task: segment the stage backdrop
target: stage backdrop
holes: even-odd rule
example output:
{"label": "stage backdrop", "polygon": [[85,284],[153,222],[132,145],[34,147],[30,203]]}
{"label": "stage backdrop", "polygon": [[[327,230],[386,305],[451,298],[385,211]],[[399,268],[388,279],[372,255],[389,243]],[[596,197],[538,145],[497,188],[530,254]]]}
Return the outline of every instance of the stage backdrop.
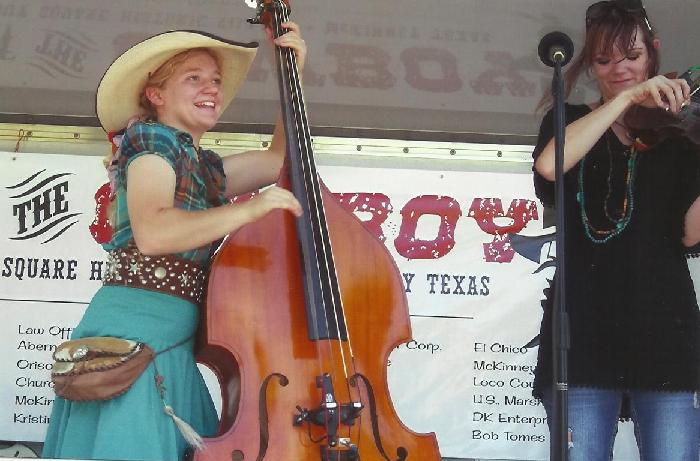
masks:
{"label": "stage backdrop", "polygon": [[[543,292],[553,271],[551,267],[538,271],[554,254],[547,239],[524,245],[509,234],[542,235],[541,211],[533,192],[530,174],[517,174],[328,166],[319,168],[327,184],[345,206],[354,211],[387,246],[402,273],[411,313],[414,340],[396,348],[387,364],[391,393],[400,418],[417,432],[435,431],[444,457],[535,460],[548,458],[547,424],[542,406],[530,397]],[[68,338],[100,281],[104,268],[104,252],[96,241],[104,230],[94,218],[96,206],[104,197],[102,164],[99,157],[0,152],[0,299],[3,320],[0,326],[0,341],[5,352],[0,359],[0,440],[42,441],[53,397],[49,375],[53,347]]]}
{"label": "stage backdrop", "polygon": [[[395,130],[424,131],[530,137],[532,144],[538,123],[533,110],[551,80],[551,71],[537,57],[537,43],[547,32],[559,30],[569,34],[580,51],[586,6],[594,0],[355,0],[349,1],[291,0],[292,19],[300,23],[310,52],[304,75],[305,94],[313,127],[344,127]],[[116,55],[147,36],[173,29],[196,29],[239,41],[260,41],[263,47],[237,98],[222,117],[222,122],[271,124],[278,109],[277,86],[271,64],[271,53],[262,28],[245,22],[254,13],[243,0],[5,0],[0,1],[0,120],[13,114],[94,117],[94,92],[101,75]],[[697,63],[700,29],[695,25],[700,11],[699,0],[647,0],[643,1],[662,40],[662,72],[682,71]],[[598,95],[590,78],[582,77],[572,97],[576,100],[596,101]]]}

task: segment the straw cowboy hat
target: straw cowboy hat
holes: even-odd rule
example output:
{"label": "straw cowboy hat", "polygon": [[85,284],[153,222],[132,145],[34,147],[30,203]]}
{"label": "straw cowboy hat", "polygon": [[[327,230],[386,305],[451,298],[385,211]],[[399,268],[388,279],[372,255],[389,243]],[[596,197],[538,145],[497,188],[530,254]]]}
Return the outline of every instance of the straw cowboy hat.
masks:
{"label": "straw cowboy hat", "polygon": [[244,80],[257,51],[257,42],[237,43],[204,32],[180,30],[162,33],[146,39],[136,44],[117,57],[104,74],[97,88],[96,101],[96,115],[107,133],[125,128],[129,119],[143,111],[139,104],[140,95],[148,78],[149,73],[154,71],[174,55],[192,48],[208,48],[218,55],[221,66],[222,82],[223,110],[229,105]]}

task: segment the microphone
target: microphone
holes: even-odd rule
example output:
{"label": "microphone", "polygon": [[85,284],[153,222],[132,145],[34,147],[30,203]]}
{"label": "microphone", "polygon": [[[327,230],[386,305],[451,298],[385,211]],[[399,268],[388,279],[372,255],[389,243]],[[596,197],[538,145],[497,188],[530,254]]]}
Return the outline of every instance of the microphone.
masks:
{"label": "microphone", "polygon": [[566,34],[556,31],[547,34],[542,38],[538,46],[538,53],[542,62],[549,67],[554,67],[557,62],[562,66],[566,65],[572,58],[574,48],[572,40]]}

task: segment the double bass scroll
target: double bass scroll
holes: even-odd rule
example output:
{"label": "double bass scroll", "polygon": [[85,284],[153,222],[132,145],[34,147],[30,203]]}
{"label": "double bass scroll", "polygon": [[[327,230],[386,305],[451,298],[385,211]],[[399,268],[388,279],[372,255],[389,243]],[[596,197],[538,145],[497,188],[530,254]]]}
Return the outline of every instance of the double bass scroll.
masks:
{"label": "double bass scroll", "polygon": [[[416,434],[403,425],[396,414],[387,387],[387,360],[394,347],[411,339],[408,309],[400,273],[388,251],[352,213],[342,208],[320,180],[315,165],[306,110],[294,53],[286,48],[275,47],[288,155],[278,185],[292,190],[302,206],[303,214],[299,219],[279,209],[229,235],[212,263],[206,309],[202,322],[203,341],[199,359],[215,372],[224,394],[219,436],[205,440],[206,449],[195,454],[198,461],[244,460],[273,461],[440,461],[435,434]],[[265,0],[258,3],[258,15],[253,22],[263,22],[277,37],[285,32],[281,24],[289,20],[289,5],[280,1]]]}

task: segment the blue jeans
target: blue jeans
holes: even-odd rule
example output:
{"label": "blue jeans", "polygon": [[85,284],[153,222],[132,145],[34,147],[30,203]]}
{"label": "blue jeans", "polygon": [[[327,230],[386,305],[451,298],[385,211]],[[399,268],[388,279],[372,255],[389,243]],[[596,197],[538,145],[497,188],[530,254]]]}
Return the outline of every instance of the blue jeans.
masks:
{"label": "blue jeans", "polygon": [[[700,438],[700,413],[694,393],[682,392],[627,391],[630,399],[634,430],[641,461],[698,461]],[[570,442],[569,457],[570,461],[608,461],[612,459],[614,441],[617,431],[618,418],[624,391],[575,387],[569,389],[568,398],[569,438]],[[548,416],[548,424],[553,424],[551,388],[544,392],[543,403]]]}

